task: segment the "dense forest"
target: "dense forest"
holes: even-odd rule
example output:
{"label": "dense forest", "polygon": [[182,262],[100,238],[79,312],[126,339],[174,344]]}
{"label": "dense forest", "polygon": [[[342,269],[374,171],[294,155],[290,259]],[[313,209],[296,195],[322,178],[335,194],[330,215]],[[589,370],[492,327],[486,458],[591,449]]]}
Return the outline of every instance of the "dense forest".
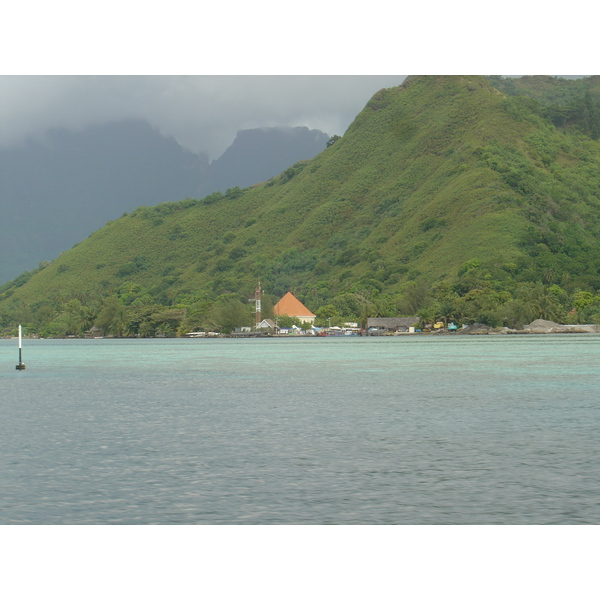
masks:
{"label": "dense forest", "polygon": [[52,261],[0,287],[0,331],[10,335],[21,322],[27,333],[45,336],[84,335],[93,325],[113,336],[182,335],[192,330],[225,331],[254,323],[250,299],[259,280],[264,291],[263,316],[269,316],[272,305],[289,289],[317,315],[317,324],[364,321],[364,316],[418,316],[423,323],[439,320],[519,328],[539,317],[564,323],[600,323],[600,154],[599,127],[600,77],[566,80],[544,76],[513,79],[467,76],[409,77],[400,87],[377,91],[341,138],[334,137],[319,156],[295,164],[263,184],[150,207],[140,207],[110,223]]}

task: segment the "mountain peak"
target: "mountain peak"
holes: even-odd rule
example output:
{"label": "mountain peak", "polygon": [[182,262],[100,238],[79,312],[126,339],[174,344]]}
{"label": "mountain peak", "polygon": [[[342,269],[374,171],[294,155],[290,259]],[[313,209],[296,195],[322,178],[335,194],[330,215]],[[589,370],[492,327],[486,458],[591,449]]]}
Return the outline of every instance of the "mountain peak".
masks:
{"label": "mountain peak", "polygon": [[298,161],[312,158],[326,147],[329,136],[318,130],[312,130],[307,127],[264,127],[238,131],[235,140],[222,156],[211,163],[206,179],[198,191],[199,197],[217,191],[223,192],[230,187],[245,187],[270,179]]}

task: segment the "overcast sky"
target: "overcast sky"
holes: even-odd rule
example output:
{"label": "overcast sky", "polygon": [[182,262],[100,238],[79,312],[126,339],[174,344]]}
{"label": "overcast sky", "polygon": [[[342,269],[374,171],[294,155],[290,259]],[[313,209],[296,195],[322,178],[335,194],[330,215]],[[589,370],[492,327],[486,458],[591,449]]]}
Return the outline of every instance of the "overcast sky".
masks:
{"label": "overcast sky", "polygon": [[340,136],[377,89],[399,85],[408,74],[596,73],[596,22],[592,19],[580,21],[575,32],[565,31],[564,21],[518,0],[507,0],[501,12],[473,0],[451,3],[434,0],[423,5],[376,3],[348,8],[347,3],[309,0],[302,5],[285,5],[274,0],[258,0],[254,2],[194,3],[187,0],[173,0],[159,8],[135,1],[105,0],[101,7],[61,0],[51,3],[31,1],[4,6],[0,55],[0,147],[53,127],[81,128],[89,124],[124,118],[143,118],[193,151],[204,151],[214,160],[232,143],[237,130],[263,126],[306,126]]}
{"label": "overcast sky", "polygon": [[180,144],[196,152],[206,152],[212,160],[216,158],[233,142],[237,130],[267,126],[304,126],[321,130],[331,135],[341,135],[373,94],[382,88],[399,85],[405,76],[164,76],[86,76],[0,75],[0,146],[6,147],[28,136],[36,136],[51,127],[81,128],[91,124],[127,118],[141,118],[147,120],[164,134],[173,136]]}
{"label": "overcast sky", "polygon": [[[204,151],[214,160],[232,143],[237,130],[263,126],[306,126],[340,136],[377,89],[399,85],[407,74],[596,73],[595,20],[581,20],[575,33],[566,32],[563,21],[517,0],[508,0],[501,11],[470,1],[393,5],[377,3],[349,10],[347,3],[308,0],[302,5],[284,5],[274,0],[258,0],[253,3],[226,2],[215,5],[173,0],[159,10],[143,3],[108,0],[99,7],[61,0],[49,4],[41,2],[9,3],[4,9],[0,49],[0,147],[52,127],[80,128],[89,124],[134,117],[143,118],[193,151]],[[548,43],[555,37],[562,43]]]}
{"label": "overcast sky", "polygon": [[38,136],[49,128],[60,127],[76,130],[93,124],[129,118],[140,118],[148,121],[162,133],[175,138],[181,145],[194,151],[207,153],[211,160],[218,158],[233,141],[238,130],[267,126],[304,126],[320,130],[330,135],[341,135],[370,98],[381,88],[398,86],[406,75],[312,75],[249,75],[141,76],[111,75],[2,75],[0,79],[0,148],[9,146],[29,136]]}

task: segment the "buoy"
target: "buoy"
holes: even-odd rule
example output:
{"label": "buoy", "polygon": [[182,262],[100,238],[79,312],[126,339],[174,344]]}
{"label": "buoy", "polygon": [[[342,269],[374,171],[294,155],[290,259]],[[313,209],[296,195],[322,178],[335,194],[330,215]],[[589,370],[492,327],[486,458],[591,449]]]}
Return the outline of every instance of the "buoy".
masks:
{"label": "buoy", "polygon": [[25,365],[22,361],[22,341],[21,325],[19,325],[18,329],[18,333],[19,355],[19,363],[15,366],[16,370],[23,370],[25,369]]}

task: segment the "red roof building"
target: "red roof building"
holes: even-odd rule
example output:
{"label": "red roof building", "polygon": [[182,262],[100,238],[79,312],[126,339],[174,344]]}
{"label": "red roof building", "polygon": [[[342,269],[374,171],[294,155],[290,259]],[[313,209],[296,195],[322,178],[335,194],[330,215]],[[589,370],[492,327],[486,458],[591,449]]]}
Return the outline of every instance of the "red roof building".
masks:
{"label": "red roof building", "polygon": [[302,322],[313,323],[316,317],[316,315],[309,310],[290,292],[287,292],[284,296],[273,308],[273,314],[276,316],[287,315],[285,316],[297,317]]}

